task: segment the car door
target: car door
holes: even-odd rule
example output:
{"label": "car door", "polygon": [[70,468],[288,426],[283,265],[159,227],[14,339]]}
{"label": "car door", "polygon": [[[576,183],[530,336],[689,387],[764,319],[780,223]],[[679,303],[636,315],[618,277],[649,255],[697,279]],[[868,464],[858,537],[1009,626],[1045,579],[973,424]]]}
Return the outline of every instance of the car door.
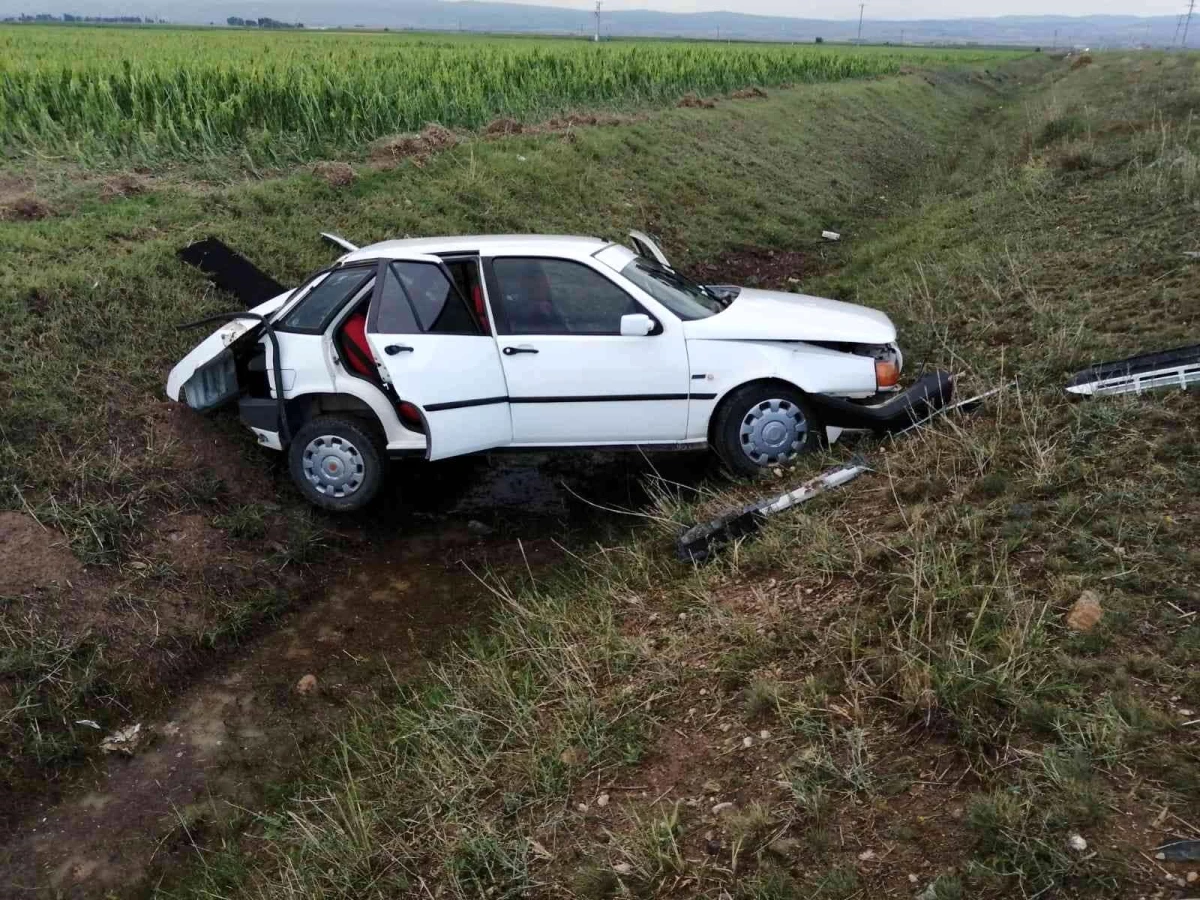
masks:
{"label": "car door", "polygon": [[[504,256],[486,260],[486,280],[511,405],[514,445],[651,443],[684,440],[687,429],[689,374],[682,326],[675,318],[653,317],[630,293],[595,265],[576,259],[528,256]],[[621,317],[641,314],[650,334],[621,334]]]}
{"label": "car door", "polygon": [[429,459],[438,459],[506,445],[512,442],[512,426],[503,371],[495,338],[486,332],[453,281],[442,260],[434,256],[412,255],[382,262],[376,292],[371,304],[366,327],[367,339],[375,358],[382,362],[399,400],[417,405],[426,424]]}

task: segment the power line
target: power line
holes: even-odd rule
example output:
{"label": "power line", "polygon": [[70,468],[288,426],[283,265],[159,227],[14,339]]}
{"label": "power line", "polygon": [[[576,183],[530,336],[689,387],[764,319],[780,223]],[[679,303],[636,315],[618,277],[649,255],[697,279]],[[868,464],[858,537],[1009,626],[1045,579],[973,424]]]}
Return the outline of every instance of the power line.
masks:
{"label": "power line", "polygon": [[1182,39],[1181,44],[1181,49],[1186,49],[1187,45],[1187,37],[1191,19],[1195,5],[1195,0],[1190,0],[1186,19],[1185,19]]}
{"label": "power line", "polygon": [[596,0],[595,11],[595,22],[596,20],[594,40],[596,42],[600,42],[600,26],[601,4],[601,0]]}

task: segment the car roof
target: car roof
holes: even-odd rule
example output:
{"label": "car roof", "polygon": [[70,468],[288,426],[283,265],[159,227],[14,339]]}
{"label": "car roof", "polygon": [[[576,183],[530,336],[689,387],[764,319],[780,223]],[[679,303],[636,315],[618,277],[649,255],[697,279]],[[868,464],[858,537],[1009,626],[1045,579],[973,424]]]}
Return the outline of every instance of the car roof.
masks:
{"label": "car roof", "polygon": [[445,254],[478,252],[485,255],[534,254],[566,255],[570,257],[587,256],[609,246],[611,242],[587,236],[537,235],[478,235],[474,236],[446,236],[383,241],[351,252],[342,258],[342,263],[365,259],[398,258],[410,254]]}

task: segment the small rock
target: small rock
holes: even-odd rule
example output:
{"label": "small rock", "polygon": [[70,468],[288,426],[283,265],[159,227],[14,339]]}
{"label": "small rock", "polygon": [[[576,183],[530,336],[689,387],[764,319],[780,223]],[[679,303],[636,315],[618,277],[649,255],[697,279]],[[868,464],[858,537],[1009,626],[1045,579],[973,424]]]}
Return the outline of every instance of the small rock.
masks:
{"label": "small rock", "polygon": [[609,803],[610,799],[610,795],[607,793],[602,793],[597,797],[596,801],[596,805],[600,807],[606,807]]}
{"label": "small rock", "polygon": [[687,618],[687,613],[685,612],[680,612],[678,616],[679,621],[685,621]]}
{"label": "small rock", "polygon": [[1186,876],[1186,882],[1190,884],[1194,883],[1198,880],[1200,880],[1200,872],[1194,871],[1189,871]]}
{"label": "small rock", "polygon": [[1178,714],[1183,717],[1191,717],[1195,713],[1190,709],[1181,708],[1178,710]]}
{"label": "small rock", "polygon": [[1072,834],[1068,840],[1068,845],[1070,849],[1076,852],[1083,852],[1087,850],[1088,844],[1085,838],[1078,834]]}
{"label": "small rock", "polygon": [[719,727],[722,732],[727,732],[731,729],[732,725],[729,723],[722,723]]}
{"label": "small rock", "polygon": [[1161,851],[1155,854],[1155,859],[1159,861],[1165,861],[1166,857],[1165,853]]}
{"label": "small rock", "polygon": [[787,860],[794,856],[800,847],[800,843],[797,839],[783,837],[771,842],[766,848],[769,853],[782,860]]}
{"label": "small rock", "polygon": [[492,534],[495,529],[479,520],[472,519],[467,522],[467,530],[475,535],[486,536]]}
{"label": "small rock", "polygon": [[743,748],[750,748],[753,744],[753,738],[750,736],[745,736],[742,741]]}
{"label": "small rock", "polygon": [[764,729],[759,732],[759,739],[766,740],[770,738],[770,732]]}
{"label": "small rock", "polygon": [[613,868],[616,873],[620,875],[628,875],[632,873],[632,867],[628,862],[615,863]]}
{"label": "small rock", "polygon": [[707,794],[714,795],[720,792],[721,786],[719,782],[714,780],[707,780],[702,786],[702,790]]}
{"label": "small rock", "polygon": [[297,683],[295,687],[296,692],[302,695],[311,693],[317,686],[317,680],[316,676],[310,673],[303,676]]}
{"label": "small rock", "polygon": [[863,862],[873,860],[876,858],[876,854],[874,850],[868,849],[858,853],[858,860]]}
{"label": "small rock", "polygon": [[1075,602],[1068,613],[1066,619],[1067,626],[1076,632],[1089,632],[1103,618],[1103,610],[1099,596],[1095,591],[1085,590]]}
{"label": "small rock", "polygon": [[711,813],[714,815],[719,815],[734,808],[735,804],[732,802],[726,801],[715,804],[711,809]]}
{"label": "small rock", "polygon": [[919,876],[914,873],[910,873],[907,875],[908,881],[912,884],[917,884],[919,881]]}
{"label": "small rock", "polygon": [[580,802],[577,806],[578,811],[582,813],[586,813],[589,811],[589,807],[587,803]]}

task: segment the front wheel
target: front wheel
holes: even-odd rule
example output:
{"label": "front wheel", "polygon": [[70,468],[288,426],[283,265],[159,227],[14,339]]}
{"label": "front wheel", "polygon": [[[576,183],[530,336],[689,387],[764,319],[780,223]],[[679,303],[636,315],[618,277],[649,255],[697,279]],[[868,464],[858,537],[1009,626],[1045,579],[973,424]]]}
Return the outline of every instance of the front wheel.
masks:
{"label": "front wheel", "polygon": [[375,497],[383,483],[385,471],[385,455],[381,439],[367,423],[352,418],[335,416],[319,416],[305,423],[294,436],[288,448],[288,463],[291,477],[306,499],[321,508],[333,511],[348,512],[363,508]]}
{"label": "front wheel", "polygon": [[771,466],[787,463],[818,448],[820,428],[803,394],[796,389],[775,383],[750,384],[735,391],[723,401],[717,412],[713,437],[714,448],[724,463],[736,473],[747,475],[756,474]]}

